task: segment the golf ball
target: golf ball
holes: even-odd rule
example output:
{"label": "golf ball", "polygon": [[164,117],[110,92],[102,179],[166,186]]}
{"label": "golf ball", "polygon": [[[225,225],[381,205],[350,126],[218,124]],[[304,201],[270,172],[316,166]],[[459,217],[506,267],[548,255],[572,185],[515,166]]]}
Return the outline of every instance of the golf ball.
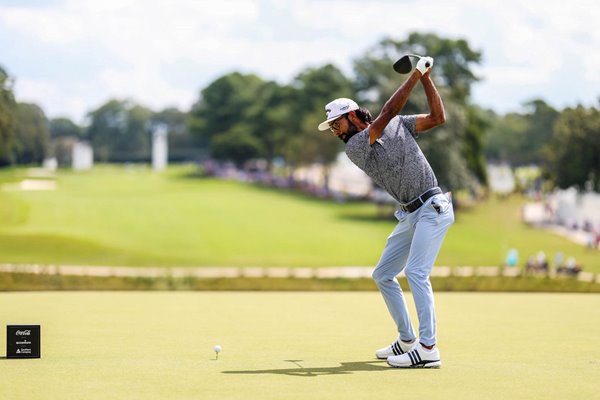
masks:
{"label": "golf ball", "polygon": [[221,352],[222,349],[220,345],[215,345],[214,347],[214,351],[217,353]]}

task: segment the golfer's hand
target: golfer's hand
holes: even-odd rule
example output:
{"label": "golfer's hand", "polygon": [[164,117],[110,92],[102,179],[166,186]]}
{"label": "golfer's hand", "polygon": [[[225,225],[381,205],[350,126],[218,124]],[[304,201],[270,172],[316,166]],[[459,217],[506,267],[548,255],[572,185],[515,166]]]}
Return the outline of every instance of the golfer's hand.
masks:
{"label": "golfer's hand", "polygon": [[424,75],[432,68],[434,60],[432,57],[424,57],[420,58],[416,66],[416,69],[420,71],[422,76],[423,75]]}

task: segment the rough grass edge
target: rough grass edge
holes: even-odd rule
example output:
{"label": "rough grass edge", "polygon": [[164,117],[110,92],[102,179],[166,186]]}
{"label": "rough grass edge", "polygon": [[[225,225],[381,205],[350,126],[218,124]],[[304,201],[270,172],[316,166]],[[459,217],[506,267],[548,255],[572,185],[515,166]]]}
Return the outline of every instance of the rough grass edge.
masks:
{"label": "rough grass edge", "polygon": [[[116,277],[75,276],[56,274],[0,273],[0,292],[21,291],[194,291],[376,291],[377,287],[372,279],[362,278],[358,279],[342,278],[328,279],[270,278],[262,277],[252,278],[248,277],[230,278],[165,277]],[[521,276],[517,277],[496,277],[476,276],[464,277],[451,276],[447,277],[432,277],[431,282],[435,292],[538,292],[593,293],[600,293],[600,283],[580,281],[574,278],[555,279],[544,277]],[[411,291],[405,277],[398,279],[404,291]]]}

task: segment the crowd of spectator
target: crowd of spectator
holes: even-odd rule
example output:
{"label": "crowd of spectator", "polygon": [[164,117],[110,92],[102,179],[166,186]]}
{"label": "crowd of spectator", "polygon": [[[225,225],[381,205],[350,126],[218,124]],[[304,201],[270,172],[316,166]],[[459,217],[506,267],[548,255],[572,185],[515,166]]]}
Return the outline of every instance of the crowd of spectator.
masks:
{"label": "crowd of spectator", "polygon": [[[540,251],[535,255],[530,255],[527,260],[524,266],[524,274],[529,275],[548,275],[553,274],[567,276],[576,276],[582,271],[582,267],[573,256],[569,256],[566,261],[563,252],[556,252],[554,259],[554,264],[551,265],[544,251]],[[506,266],[513,267],[517,266],[518,262],[518,254],[516,249],[512,249],[508,252],[505,264]]]}

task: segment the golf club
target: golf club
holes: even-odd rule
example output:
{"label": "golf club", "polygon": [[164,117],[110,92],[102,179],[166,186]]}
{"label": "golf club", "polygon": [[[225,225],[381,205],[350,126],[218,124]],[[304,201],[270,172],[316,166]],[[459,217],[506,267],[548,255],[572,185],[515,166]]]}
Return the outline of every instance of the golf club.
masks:
{"label": "golf club", "polygon": [[404,55],[394,63],[393,68],[397,73],[402,74],[406,74],[410,72],[412,70],[413,66],[410,58],[412,57],[417,59],[417,60],[421,58],[421,56],[413,54],[407,54],[405,55]]}

